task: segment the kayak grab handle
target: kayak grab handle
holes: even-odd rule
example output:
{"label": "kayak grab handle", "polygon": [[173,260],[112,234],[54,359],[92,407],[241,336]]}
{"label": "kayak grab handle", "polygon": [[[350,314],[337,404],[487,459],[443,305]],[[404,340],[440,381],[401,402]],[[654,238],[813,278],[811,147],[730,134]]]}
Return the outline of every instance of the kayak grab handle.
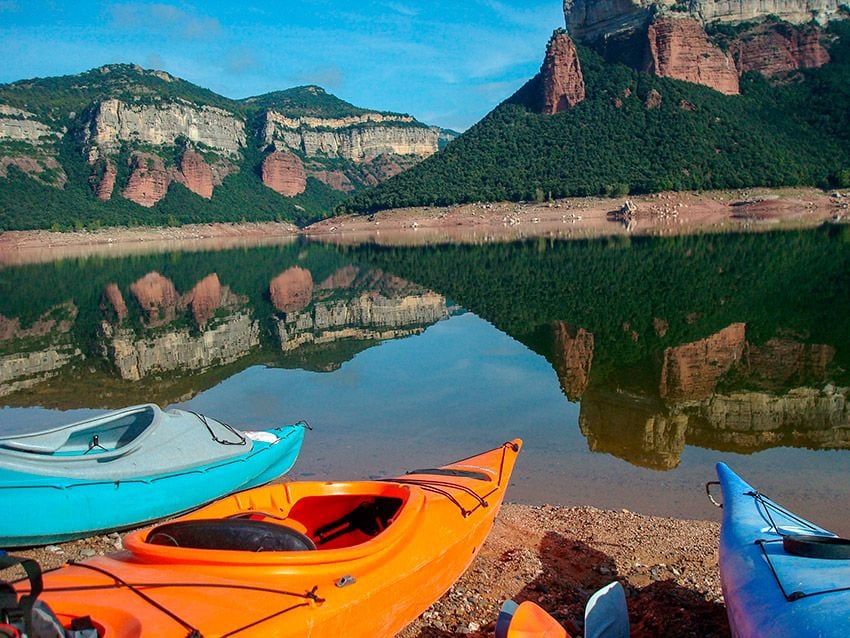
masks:
{"label": "kayak grab handle", "polygon": [[723,504],[715,499],[711,492],[711,487],[720,485],[720,481],[710,481],[705,484],[705,489],[707,496],[709,500],[715,507],[722,508]]}

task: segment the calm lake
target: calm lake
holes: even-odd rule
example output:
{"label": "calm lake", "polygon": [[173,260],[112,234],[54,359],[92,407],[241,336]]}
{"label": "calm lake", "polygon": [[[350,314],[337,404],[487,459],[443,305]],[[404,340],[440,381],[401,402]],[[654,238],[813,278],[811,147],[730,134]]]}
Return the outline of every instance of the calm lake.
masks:
{"label": "calm lake", "polygon": [[560,242],[542,239],[510,244],[391,248],[372,245],[337,247],[302,242],[237,249],[80,258],[0,269],[0,431],[6,433],[73,421],[110,409],[143,402],[190,408],[247,428],[305,419],[313,426],[291,476],[296,479],[384,477],[453,460],[520,436],[526,441],[507,500],[635,510],[641,513],[720,520],[704,494],[704,482],[716,479],[714,463],[724,461],[768,495],[837,532],[850,535],[850,227],[826,226],[814,230],[660,238],[618,238]]}

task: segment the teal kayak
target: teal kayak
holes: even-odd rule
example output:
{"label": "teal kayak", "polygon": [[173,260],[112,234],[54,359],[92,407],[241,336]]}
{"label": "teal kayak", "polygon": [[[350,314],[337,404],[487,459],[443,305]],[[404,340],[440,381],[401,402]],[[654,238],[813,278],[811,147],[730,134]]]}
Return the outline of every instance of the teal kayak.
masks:
{"label": "teal kayak", "polygon": [[850,542],[798,516],[772,501],[744,481],[723,463],[718,463],[717,470],[723,496],[723,517],[720,540],[720,565],[721,583],[733,638],[772,637],[845,638],[850,635]]}
{"label": "teal kayak", "polygon": [[186,511],[230,493],[262,485],[287,472],[293,466],[302,445],[305,425],[299,423],[256,432],[244,432],[210,417],[183,410],[162,411],[157,405],[147,404],[116,411],[92,419],[30,434],[0,437],[0,494],[5,512],[0,522],[0,547],[19,547],[54,543],[138,525]]}

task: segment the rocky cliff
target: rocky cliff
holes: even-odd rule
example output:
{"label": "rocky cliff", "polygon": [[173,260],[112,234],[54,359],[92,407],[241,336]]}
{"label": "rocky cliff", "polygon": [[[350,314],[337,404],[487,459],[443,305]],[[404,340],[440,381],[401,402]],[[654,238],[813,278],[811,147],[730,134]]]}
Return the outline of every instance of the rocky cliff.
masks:
{"label": "rocky cliff", "polygon": [[[758,71],[769,77],[777,77],[799,69],[818,67],[828,62],[829,57],[820,40],[820,28],[811,23],[823,25],[834,19],[842,19],[847,17],[835,0],[768,0],[764,2],[749,0],[710,1],[696,0],[685,5],[667,0],[564,0],[566,27],[572,37],[597,49],[609,60],[625,63],[653,74],[705,85],[727,94],[738,94],[738,77],[746,71]],[[720,28],[716,25],[737,25],[734,29]]]}
{"label": "rocky cliff", "polygon": [[438,151],[439,131],[417,123],[412,118],[404,116],[386,116],[376,113],[372,113],[346,118],[290,118],[274,111],[267,111],[261,133],[265,145],[279,144],[302,153],[307,157],[321,156],[342,158],[355,162],[363,162],[383,154],[392,155],[411,155],[423,159]]}
{"label": "rocky cliff", "polygon": [[712,44],[702,26],[690,17],[670,17],[656,18],[649,25],[647,31],[648,53],[644,68],[645,72],[662,77],[668,77],[704,85],[726,94],[739,94],[739,74],[731,55]]}
{"label": "rocky cliff", "polygon": [[117,99],[106,99],[95,105],[82,131],[84,142],[89,146],[89,160],[118,151],[122,143],[130,141],[157,146],[173,145],[178,138],[186,138],[192,142],[232,156],[237,156],[246,143],[245,122],[228,111],[208,106],[199,106],[178,102],[169,102],[151,105],[143,104],[129,104]]}
{"label": "rocky cliff", "polygon": [[[455,133],[421,123],[409,115],[371,111],[351,105],[315,87],[302,87],[242,100],[230,100],[162,72],[148,71],[132,65],[109,65],[74,76],[23,81],[0,86],[0,178],[21,180],[20,171],[54,187],[64,186],[68,176],[90,172],[85,184],[71,184],[74,207],[72,225],[122,216],[137,222],[152,218],[161,224],[172,217],[178,221],[236,221],[247,213],[234,210],[233,201],[252,200],[251,213],[265,219],[303,220],[326,217],[345,192],[381,182],[435,153]],[[18,197],[2,198],[5,183],[0,182],[0,228],[26,228],[32,219]],[[119,196],[149,210],[133,212],[124,202],[110,203]],[[181,188],[170,188],[177,183],[198,197],[189,199]],[[14,185],[13,189],[29,192],[32,185]],[[6,219],[8,209],[16,209],[14,221]],[[41,200],[62,198],[48,192]],[[220,198],[215,195],[221,186],[228,192]],[[239,179],[225,179],[237,173]]]}
{"label": "rocky cliff", "polygon": [[548,45],[545,59],[540,71],[542,88],[542,99],[541,112],[551,114],[563,111],[573,107],[585,99],[585,84],[575,46],[570,38],[564,33],[558,32],[550,40]]}
{"label": "rocky cliff", "polygon": [[226,364],[238,360],[259,345],[259,323],[246,312],[238,312],[231,316],[223,318],[213,326],[196,335],[187,328],[172,330],[156,335],[140,336],[130,328],[116,328],[104,322],[103,331],[102,354],[111,361],[122,379],[137,381],[153,373],[188,371],[201,371],[213,366]]}

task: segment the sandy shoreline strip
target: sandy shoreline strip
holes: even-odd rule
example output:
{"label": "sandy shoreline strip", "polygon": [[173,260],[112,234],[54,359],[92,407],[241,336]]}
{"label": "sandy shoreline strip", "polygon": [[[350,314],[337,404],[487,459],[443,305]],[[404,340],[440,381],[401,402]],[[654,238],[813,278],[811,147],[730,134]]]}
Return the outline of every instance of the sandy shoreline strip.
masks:
{"label": "sandy shoreline strip", "polygon": [[[94,255],[117,256],[183,250],[220,250],[229,248],[290,243],[301,237],[328,243],[345,244],[372,242],[389,245],[422,245],[446,242],[484,243],[533,238],[573,239],[617,235],[651,235],[662,236],[709,232],[761,231],[782,228],[805,228],[848,217],[849,194],[790,187],[786,189],[748,189],[702,193],[664,193],[625,198],[571,198],[539,203],[475,203],[446,207],[424,207],[382,211],[373,215],[333,217],[300,229],[289,223],[264,222],[231,224],[224,223],[161,227],[104,228],[92,231],[55,232],[47,231],[8,231],[0,233],[0,265],[15,265]],[[623,214],[628,201],[632,211]]]}

